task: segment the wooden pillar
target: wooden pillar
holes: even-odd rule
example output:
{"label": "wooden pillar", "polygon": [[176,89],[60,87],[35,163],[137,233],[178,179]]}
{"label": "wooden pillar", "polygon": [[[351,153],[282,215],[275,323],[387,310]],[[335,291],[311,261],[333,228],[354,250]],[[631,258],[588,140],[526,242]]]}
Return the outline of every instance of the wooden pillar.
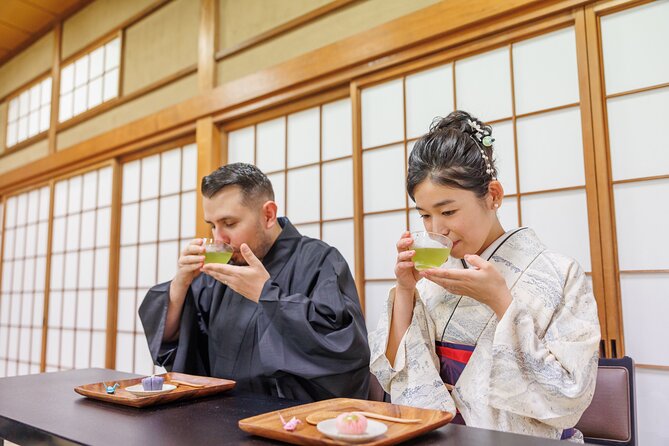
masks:
{"label": "wooden pillar", "polygon": [[51,72],[52,80],[51,105],[50,110],[50,124],[48,132],[48,140],[49,154],[54,154],[57,150],[57,133],[59,106],[60,86],[60,66],[62,42],[62,22],[58,22],[54,27],[54,42],[52,58],[52,68]]}
{"label": "wooden pillar", "polygon": [[119,277],[120,238],[121,228],[122,172],[122,166],[117,160],[113,160],[112,165],[112,194],[111,209],[109,258],[108,273],[107,326],[106,331],[106,346],[105,367],[111,369],[115,369],[117,329],[118,288]]}
{"label": "wooden pillar", "polygon": [[198,83],[200,94],[213,89],[215,82],[216,65],[215,64],[216,39],[217,13],[217,0],[201,0],[199,33],[198,48]]}
{"label": "wooden pillar", "polygon": [[220,131],[213,121],[212,117],[206,117],[197,121],[196,126],[196,139],[198,155],[197,172],[198,184],[198,188],[196,210],[196,237],[205,237],[210,236],[210,230],[208,226],[204,221],[202,205],[202,197],[199,191],[199,185],[201,178],[209,174],[220,166],[221,140]]}
{"label": "wooden pillar", "polygon": [[350,86],[350,93],[352,112],[352,153],[353,175],[353,184],[354,200],[353,204],[354,212],[354,246],[355,268],[354,275],[361,306],[364,314],[365,310],[365,282],[364,259],[364,233],[363,182],[362,151],[361,128],[361,104],[360,92],[356,82],[352,82]]}

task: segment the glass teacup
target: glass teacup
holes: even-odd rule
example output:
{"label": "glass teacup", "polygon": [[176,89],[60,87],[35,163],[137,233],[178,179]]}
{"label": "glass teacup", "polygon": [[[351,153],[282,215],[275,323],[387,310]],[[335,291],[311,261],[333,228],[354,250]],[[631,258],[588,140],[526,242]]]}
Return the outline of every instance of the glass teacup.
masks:
{"label": "glass teacup", "polygon": [[205,258],[204,264],[213,263],[227,264],[230,260],[232,256],[234,250],[232,246],[224,242],[217,242],[211,239],[206,239],[204,244],[205,250],[204,254]]}
{"label": "glass teacup", "polygon": [[410,249],[416,251],[412,259],[416,270],[420,271],[432,268],[437,268],[446,262],[450,254],[452,246],[452,241],[447,237],[441,234],[424,231],[411,232],[411,235],[414,241]]}

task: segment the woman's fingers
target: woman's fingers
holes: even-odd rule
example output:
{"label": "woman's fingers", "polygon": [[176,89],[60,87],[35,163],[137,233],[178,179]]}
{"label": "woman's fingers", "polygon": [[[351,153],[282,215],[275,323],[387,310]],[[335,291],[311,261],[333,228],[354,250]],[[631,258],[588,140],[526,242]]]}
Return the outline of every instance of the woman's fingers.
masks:
{"label": "woman's fingers", "polygon": [[411,259],[415,255],[415,251],[411,250],[407,250],[409,251],[403,251],[399,252],[397,258],[397,262],[407,261],[407,260]]}

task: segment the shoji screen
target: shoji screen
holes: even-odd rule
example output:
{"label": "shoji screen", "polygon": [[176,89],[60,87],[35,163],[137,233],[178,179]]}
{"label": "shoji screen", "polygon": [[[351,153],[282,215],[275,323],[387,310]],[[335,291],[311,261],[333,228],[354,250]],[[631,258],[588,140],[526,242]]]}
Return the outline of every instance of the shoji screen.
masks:
{"label": "shoji screen", "polygon": [[639,431],[639,444],[662,445],[669,443],[669,435],[664,414],[669,411],[669,331],[666,320],[669,309],[669,212],[666,205],[669,194],[669,140],[664,137],[669,109],[669,59],[665,50],[659,57],[659,46],[669,42],[669,0],[652,3],[602,17],[601,26],[612,185],[614,197],[616,231],[626,353],[641,365],[636,373]]}
{"label": "shoji screen", "polygon": [[112,175],[112,167],[104,167],[99,169],[56,182],[54,192],[54,200],[48,320],[47,327],[46,370],[51,371],[74,368],[105,367],[107,317]]}
{"label": "shoji screen", "polygon": [[353,198],[351,115],[351,104],[349,98],[329,103],[230,132],[228,140],[228,163],[243,162],[255,163],[271,179],[279,209],[279,215],[286,215],[302,234],[323,240],[337,248],[347,260],[353,273],[354,267]]}
{"label": "shoji screen", "polygon": [[433,118],[445,116],[454,109],[464,110],[493,125],[497,165],[506,196],[498,214],[506,230],[521,225],[532,227],[548,247],[576,258],[587,272],[591,270],[582,139],[574,29],[570,27],[469,57],[401,78],[363,89],[361,95],[363,165],[366,308],[368,327],[375,327],[389,289],[394,283],[395,244],[402,231],[423,229],[405,190],[406,160],[416,139],[428,130]]}
{"label": "shoji screen", "polygon": [[44,299],[49,210],[50,200],[49,187],[43,187],[8,198],[5,207],[4,241],[2,271],[2,285],[0,297],[0,376],[11,376],[32,373],[39,373],[42,349],[42,324],[44,312]]}
{"label": "shoji screen", "polygon": [[137,311],[148,289],[156,284],[171,280],[175,274],[180,251],[195,235],[196,196],[197,182],[197,147],[192,144],[123,164],[121,227],[116,355],[116,369],[141,374],[150,374],[160,369],[153,365],[144,332]]}

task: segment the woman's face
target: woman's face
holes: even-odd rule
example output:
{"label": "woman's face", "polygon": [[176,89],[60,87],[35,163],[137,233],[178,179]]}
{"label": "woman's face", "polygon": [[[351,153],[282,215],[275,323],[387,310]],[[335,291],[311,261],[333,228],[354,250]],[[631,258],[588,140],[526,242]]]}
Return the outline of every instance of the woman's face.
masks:
{"label": "woman's face", "polygon": [[437,184],[428,178],[415,187],[414,194],[417,209],[421,216],[426,230],[448,236],[453,242],[453,247],[451,253],[452,257],[461,258],[467,254],[481,254],[490,244],[504,233],[497,218],[495,204],[500,202],[494,200],[492,194],[488,193],[484,198],[478,198],[472,191]]}

